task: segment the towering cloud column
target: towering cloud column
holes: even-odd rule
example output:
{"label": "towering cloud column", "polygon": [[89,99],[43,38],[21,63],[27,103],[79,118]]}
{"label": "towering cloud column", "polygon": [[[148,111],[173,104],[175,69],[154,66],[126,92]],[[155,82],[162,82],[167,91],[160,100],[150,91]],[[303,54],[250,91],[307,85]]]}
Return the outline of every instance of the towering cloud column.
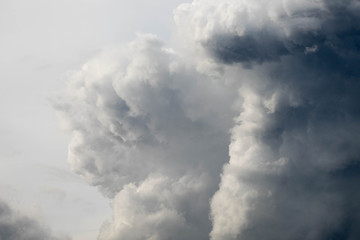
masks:
{"label": "towering cloud column", "polygon": [[359,109],[360,97],[360,1],[301,0],[297,1],[275,0],[197,0],[180,6],[175,11],[175,18],[178,28],[176,49],[168,48],[153,35],[141,36],[126,48],[105,53],[86,64],[83,69],[73,75],[70,82],[69,95],[56,105],[64,127],[73,133],[69,151],[69,161],[73,169],[91,184],[98,186],[103,193],[113,200],[114,220],[104,224],[98,239],[137,239],[166,240],[170,239],[255,240],[261,239],[278,240],[359,239],[360,209],[360,195],[356,189],[360,181],[360,113]]}
{"label": "towering cloud column", "polygon": [[360,73],[358,65],[360,58],[360,6],[358,1],[333,2],[329,1],[196,1],[189,5],[184,5],[178,12],[188,17],[183,22],[193,24],[186,30],[198,33],[195,40],[220,64],[227,66],[227,71],[238,73],[230,75],[239,85],[239,97],[242,101],[242,107],[233,127],[230,148],[230,162],[225,165],[219,190],[214,196],[211,203],[213,226],[210,236],[213,240],[240,239],[244,240],[267,239],[355,239],[359,237],[359,217],[358,194],[354,187],[359,183],[360,137],[359,95],[360,85]]}

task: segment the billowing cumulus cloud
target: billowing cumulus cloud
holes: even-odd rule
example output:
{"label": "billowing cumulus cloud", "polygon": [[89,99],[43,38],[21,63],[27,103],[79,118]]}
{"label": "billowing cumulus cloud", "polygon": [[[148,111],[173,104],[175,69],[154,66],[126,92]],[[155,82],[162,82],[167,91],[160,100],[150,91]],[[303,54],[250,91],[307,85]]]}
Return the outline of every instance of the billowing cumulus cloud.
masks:
{"label": "billowing cumulus cloud", "polygon": [[3,240],[64,240],[69,240],[70,238],[66,236],[56,236],[47,228],[43,226],[35,220],[20,214],[12,209],[4,202],[0,200],[0,239]]}
{"label": "billowing cumulus cloud", "polygon": [[73,134],[69,149],[69,163],[74,170],[112,199],[114,212],[112,221],[104,223],[98,239],[209,239],[217,240],[240,239],[246,240],[265,239],[358,239],[360,235],[357,226],[360,220],[358,201],[360,197],[355,188],[360,181],[359,161],[360,155],[360,113],[358,109],[360,84],[360,71],[357,65],[360,59],[360,2],[353,0],[338,2],[327,0],[274,1],[197,0],[180,6],[174,11],[177,27],[177,48],[169,48],[153,35],[143,35],[126,47],[106,52],[91,61],[71,76],[68,95],[56,104],[62,125]]}
{"label": "billowing cumulus cloud", "polygon": [[[357,225],[358,219],[356,200],[349,197],[355,190],[349,186],[358,184],[358,160],[360,156],[359,135],[359,115],[357,110],[360,72],[356,66],[359,61],[359,6],[357,1],[348,1],[343,3],[304,1],[299,6],[283,1],[273,1],[268,5],[259,1],[252,3],[237,1],[233,4],[229,1],[214,4],[197,1],[181,11],[190,12],[206,12],[206,15],[197,15],[193,22],[195,30],[204,31],[197,40],[220,64],[230,65],[230,69],[238,71],[238,79],[241,83],[239,96],[243,101],[242,109],[235,121],[235,125],[232,129],[232,141],[230,145],[230,162],[225,167],[219,191],[213,196],[211,216],[213,220],[212,239],[328,239],[337,238],[356,239],[358,235]],[[208,23],[205,19],[210,15],[214,16]],[[209,24],[203,28],[199,26],[205,22]]]}
{"label": "billowing cumulus cloud", "polygon": [[63,126],[74,132],[69,148],[69,161],[74,171],[82,175],[90,183],[99,186],[100,190],[110,197],[114,197],[114,225],[108,224],[100,235],[100,239],[164,239],[175,238],[206,239],[211,228],[209,217],[209,200],[217,188],[223,164],[228,161],[229,130],[235,112],[230,108],[236,97],[236,90],[227,87],[218,74],[207,73],[185,63],[173,50],[166,48],[162,42],[153,36],[145,35],[130,44],[127,50],[121,49],[116,53],[109,52],[90,62],[80,71],[73,75],[69,87],[69,96],[57,105]]}

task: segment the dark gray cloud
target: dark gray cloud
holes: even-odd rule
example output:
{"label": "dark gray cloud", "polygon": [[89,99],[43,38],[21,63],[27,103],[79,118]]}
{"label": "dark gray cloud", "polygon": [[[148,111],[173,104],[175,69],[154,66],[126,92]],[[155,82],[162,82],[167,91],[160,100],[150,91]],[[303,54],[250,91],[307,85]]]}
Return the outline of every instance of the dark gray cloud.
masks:
{"label": "dark gray cloud", "polygon": [[262,31],[255,34],[251,34],[243,36],[233,35],[227,35],[223,34],[214,36],[207,42],[203,44],[205,48],[207,48],[215,58],[225,63],[243,62],[244,63],[249,64],[253,62],[258,63],[262,63],[262,62],[279,60],[281,56],[289,54],[289,51],[283,43],[277,39],[273,39],[273,36],[265,31]]}
{"label": "dark gray cloud", "polygon": [[35,220],[20,214],[12,209],[4,202],[0,200],[0,239],[3,240],[66,240],[64,239],[70,240],[70,238],[66,236],[55,236],[48,228],[43,226]]}
{"label": "dark gray cloud", "polygon": [[[225,35],[215,33],[208,38],[207,42],[216,44],[202,44],[211,55],[224,64],[232,63],[233,68],[242,68],[244,72],[251,72],[257,77],[237,79],[242,83],[240,98],[245,102],[237,124],[233,129],[232,142],[230,146],[231,161],[225,167],[220,189],[215,195],[212,202],[212,212],[214,227],[211,235],[213,239],[353,239],[359,238],[359,232],[356,227],[359,218],[357,200],[358,196],[350,186],[358,184],[360,175],[358,168],[360,157],[359,133],[360,129],[360,117],[358,108],[360,84],[360,73],[357,64],[360,59],[359,2],[353,1],[342,3],[323,1],[320,9],[294,10],[290,15],[278,17],[278,22],[260,25],[260,30],[254,29],[250,24],[242,34],[229,37],[230,29],[225,30]],[[313,25],[299,24],[300,20],[310,18],[317,24]],[[263,38],[259,38],[270,29],[275,30]],[[287,34],[280,34],[284,28],[288,29]],[[226,39],[231,39],[229,45]]]}
{"label": "dark gray cloud", "polygon": [[[318,9],[311,8],[305,9],[293,9],[292,13],[284,14],[279,14],[275,20],[268,16],[267,23],[259,21],[260,25],[253,26],[256,19],[253,20],[252,24],[244,25],[239,21],[239,25],[243,25],[244,29],[240,34],[230,28],[217,32],[212,35],[203,41],[203,46],[217,59],[226,63],[231,63],[240,62],[246,65],[253,63],[261,63],[269,61],[279,61],[280,57],[287,55],[302,57],[301,55],[318,52],[318,55],[327,67],[332,67],[328,64],[336,64],[336,55],[350,59],[354,57],[355,51],[359,51],[359,7],[357,1],[347,1],[343,2],[323,1],[322,3],[323,7]],[[353,66],[346,70],[351,71],[357,69]],[[263,14],[258,9],[256,14]],[[312,20],[307,24],[303,23]]]}

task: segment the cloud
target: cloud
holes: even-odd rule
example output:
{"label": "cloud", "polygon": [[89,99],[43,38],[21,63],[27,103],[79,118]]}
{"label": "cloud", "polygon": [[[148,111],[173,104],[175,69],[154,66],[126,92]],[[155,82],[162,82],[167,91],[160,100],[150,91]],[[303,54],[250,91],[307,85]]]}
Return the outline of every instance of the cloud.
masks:
{"label": "cloud", "polygon": [[3,240],[17,239],[20,240],[60,240],[71,239],[66,236],[56,236],[47,228],[41,225],[35,220],[20,214],[9,207],[6,203],[1,201],[0,204],[0,239]]}
{"label": "cloud", "polygon": [[88,64],[80,71],[74,74],[69,87],[69,96],[56,106],[63,125],[74,133],[69,149],[69,162],[76,172],[83,175],[90,182],[99,186],[109,195],[117,193],[124,184],[144,180],[150,172],[166,173],[170,171],[179,178],[191,169],[195,170],[208,162],[218,165],[213,171],[225,162],[228,154],[220,146],[229,144],[225,132],[231,124],[231,109],[221,107],[226,104],[231,104],[234,94],[217,78],[204,75],[180,65],[176,55],[164,47],[162,42],[153,36],[140,36],[138,40],[129,45],[130,53],[123,54],[124,58],[118,61],[106,56],[98,58]]}
{"label": "cloud", "polygon": [[127,184],[117,195],[114,200],[113,206],[114,212],[113,222],[104,225],[100,235],[99,239],[198,239],[207,239],[210,226],[206,217],[208,213],[209,209],[207,204],[209,195],[208,191],[210,186],[204,186],[204,182],[211,182],[204,176],[193,177],[185,176],[180,179],[174,180],[168,177],[160,176],[152,176],[137,186],[134,184]]}
{"label": "cloud", "polygon": [[[357,185],[359,180],[358,166],[360,154],[359,137],[359,115],[356,106],[360,99],[358,95],[360,74],[356,66],[360,58],[359,45],[359,6],[357,1],[348,1],[344,3],[337,3],[330,1],[298,1],[299,5],[284,1],[272,1],[270,6],[263,2],[230,1],[216,2],[195,1],[192,5],[183,6],[179,14],[193,18],[191,29],[195,32],[203,31],[195,40],[220,64],[228,66],[229,71],[238,71],[239,91],[243,103],[232,131],[232,141],[230,145],[230,162],[225,165],[219,190],[214,196],[211,203],[213,224],[211,239],[327,239],[336,238],[357,239],[359,233],[355,226],[359,218],[354,198],[349,198],[353,191],[352,185]],[[346,176],[350,170],[352,176]]]}
{"label": "cloud", "polygon": [[71,77],[67,96],[55,104],[63,127],[73,134],[69,149],[69,163],[75,171],[113,200],[113,220],[103,225],[98,239],[209,239],[215,240],[242,239],[358,239],[359,197],[355,188],[359,182],[360,132],[358,104],[360,86],[359,81],[360,39],[359,2],[354,0],[339,2],[321,0],[280,1],[197,0],[180,6],[174,12],[178,30],[177,36],[178,48],[169,48],[153,35],[141,35],[128,46],[106,52],[89,62]]}
{"label": "cloud", "polygon": [[232,0],[224,1],[208,1],[196,0],[191,4],[183,4],[176,11],[175,19],[180,28],[179,32],[183,35],[194,40],[207,50],[217,60],[227,63],[242,62],[243,64],[260,63],[271,61],[278,61],[281,56],[291,55],[301,53],[317,45],[319,47],[330,48],[345,51],[357,48],[354,36],[358,30],[358,14],[359,6],[357,1],[348,1],[337,3],[330,1],[309,1],[305,0],[296,2],[279,0],[267,1],[258,0],[251,3],[245,0],[239,1]]}
{"label": "cloud", "polygon": [[[56,107],[63,127],[71,131],[73,135],[69,148],[69,162],[74,171],[81,175],[90,183],[99,187],[103,193],[114,200],[114,220],[100,235],[102,239],[130,238],[129,233],[135,239],[149,238],[160,239],[176,238],[207,239],[211,226],[209,218],[209,199],[217,189],[223,164],[228,161],[229,130],[235,112],[230,107],[236,97],[236,89],[228,88],[220,77],[186,64],[182,57],[164,45],[159,39],[150,35],[141,35],[125,49],[120,48],[118,52],[105,53],[86,64],[83,69],[73,74],[69,86],[69,95],[57,102]],[[143,193],[144,187],[151,189],[149,193]],[[148,210],[149,201],[154,202]],[[135,230],[140,235],[132,235]]]}

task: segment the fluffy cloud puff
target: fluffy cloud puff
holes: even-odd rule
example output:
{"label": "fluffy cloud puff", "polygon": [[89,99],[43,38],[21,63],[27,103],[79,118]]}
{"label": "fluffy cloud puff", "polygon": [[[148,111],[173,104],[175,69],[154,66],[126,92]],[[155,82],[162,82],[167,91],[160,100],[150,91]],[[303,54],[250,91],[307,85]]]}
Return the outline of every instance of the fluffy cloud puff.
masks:
{"label": "fluffy cloud puff", "polygon": [[165,48],[159,40],[152,36],[140,36],[138,40],[129,45],[130,50],[115,57],[105,54],[85,65],[83,69],[73,75],[69,87],[69,96],[56,104],[63,125],[74,133],[69,149],[69,161],[76,172],[82,175],[90,182],[101,187],[108,195],[113,195],[122,189],[122,185],[144,180],[150,172],[166,173],[170,172],[175,176],[180,177],[187,172],[200,170],[210,162],[216,172],[226,159],[226,151],[221,145],[227,145],[226,126],[231,126],[231,110],[222,108],[226,104],[230,105],[235,94],[228,90],[218,77],[212,77],[199,73],[179,62],[178,57],[170,50]]}
{"label": "fluffy cloud puff", "polygon": [[18,213],[12,209],[4,202],[0,201],[0,239],[3,240],[61,240],[65,240],[65,239],[69,240],[71,238],[64,236],[54,236],[50,230],[41,225],[36,221],[32,219],[22,215]]}
{"label": "fluffy cloud puff", "polygon": [[[56,104],[63,127],[71,131],[73,135],[69,148],[69,161],[72,168],[90,183],[97,186],[108,196],[114,198],[114,222],[103,229],[100,239],[118,239],[119,237],[129,239],[162,239],[175,238],[206,239],[211,228],[209,217],[209,199],[216,190],[219,182],[222,166],[228,159],[229,129],[232,124],[233,111],[230,107],[236,96],[236,90],[227,87],[218,75],[198,70],[193,66],[187,64],[173,50],[166,48],[162,42],[152,35],[142,36],[128,46],[127,50],[122,49],[117,52],[106,53],[85,65],[81,71],[74,73],[69,84],[69,95]],[[154,175],[167,180],[153,180]],[[135,230],[139,235],[129,237]]]}
{"label": "fluffy cloud puff", "polygon": [[205,186],[205,182],[212,182],[204,176],[185,176],[176,180],[162,176],[151,176],[139,185],[131,184],[126,185],[116,196],[113,202],[113,207],[114,211],[113,222],[104,224],[99,239],[202,239],[207,239],[211,227],[208,223],[207,215],[209,210],[208,206],[209,190],[213,190],[211,185]]}
{"label": "fluffy cloud puff", "polygon": [[114,218],[112,222],[104,224],[99,239],[208,239],[208,234],[212,240],[243,239],[358,239],[359,197],[354,187],[359,183],[360,131],[358,104],[360,71],[357,66],[360,59],[360,3],[354,0],[338,2],[327,0],[274,1],[197,0],[176,8],[175,13],[181,52],[167,48],[161,41],[152,36],[141,36],[124,50],[106,53],[90,62],[71,77],[68,96],[56,104],[63,126],[74,133],[69,148],[69,161],[74,170],[92,184],[97,185],[108,196],[113,197]]}

